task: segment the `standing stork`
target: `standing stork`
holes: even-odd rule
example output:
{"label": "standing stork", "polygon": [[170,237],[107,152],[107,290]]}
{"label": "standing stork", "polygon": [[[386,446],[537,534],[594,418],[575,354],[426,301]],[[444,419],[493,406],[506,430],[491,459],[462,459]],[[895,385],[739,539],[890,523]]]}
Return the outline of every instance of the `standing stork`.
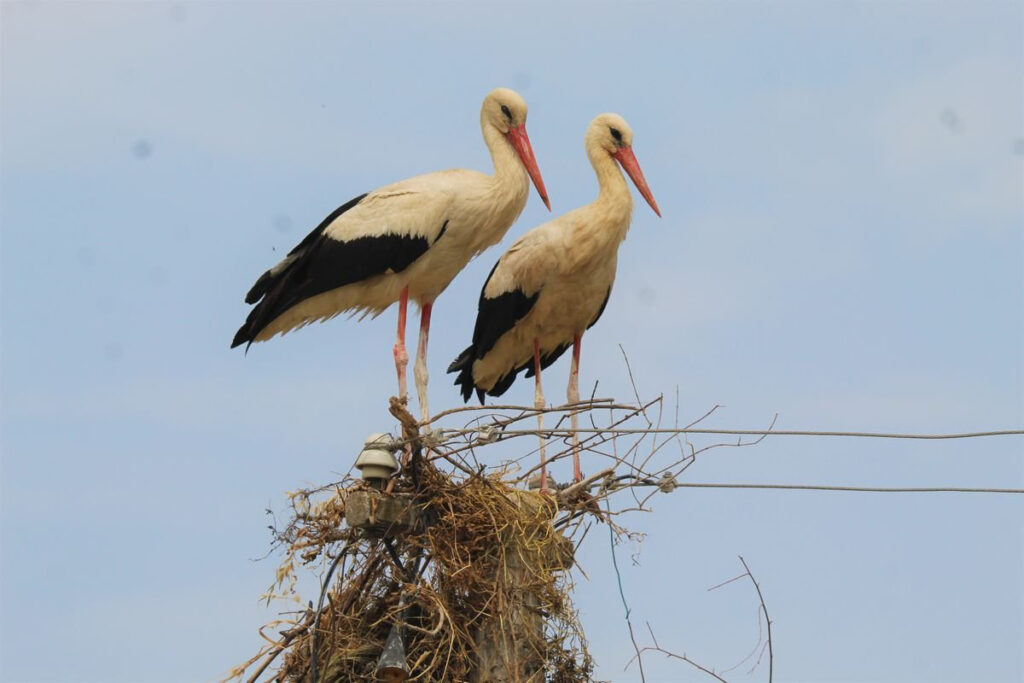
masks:
{"label": "standing stork", "polygon": [[[505,252],[494,267],[481,292],[472,342],[448,368],[448,373],[457,373],[456,384],[467,402],[475,391],[482,405],[485,395],[500,396],[511,386],[520,370],[535,377],[535,407],[541,412],[545,406],[540,374],[572,345],[573,355],[567,394],[569,404],[579,402],[578,382],[581,336],[596,323],[605,308],[615,278],[618,248],[629,229],[633,198],[618,165],[624,169],[655,213],[661,215],[632,150],[632,130],[619,114],[602,114],[592,121],[585,136],[585,149],[597,176],[599,191],[597,200],[529,231]],[[575,481],[581,481],[576,414],[572,416]],[[543,435],[540,448],[542,492],[547,485]],[[538,412],[538,425],[543,431],[543,413]]]}
{"label": "standing stork", "polygon": [[423,420],[429,419],[426,356],[431,310],[434,301],[473,257],[500,241],[524,208],[529,194],[529,175],[546,207],[551,208],[526,130],[527,106],[522,97],[510,89],[497,88],[484,97],[479,122],[493,162],[493,177],[473,170],[455,169],[417,176],[356,197],[335,210],[277,264],[261,275],[244,299],[255,305],[234,337],[231,348],[263,341],[313,322],[330,319],[343,312],[378,315],[395,302],[399,303],[397,339],[393,349],[401,399],[406,399],[406,370],[405,323],[409,297],[419,305],[421,316],[417,357],[414,372]]}

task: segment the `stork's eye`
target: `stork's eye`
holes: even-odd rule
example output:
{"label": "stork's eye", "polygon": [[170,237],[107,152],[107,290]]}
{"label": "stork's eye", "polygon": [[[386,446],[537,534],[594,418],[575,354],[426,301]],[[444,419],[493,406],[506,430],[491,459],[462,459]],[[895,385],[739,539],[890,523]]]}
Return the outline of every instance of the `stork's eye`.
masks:
{"label": "stork's eye", "polygon": [[501,105],[501,110],[511,124],[513,118],[510,109],[505,105]]}
{"label": "stork's eye", "polygon": [[610,132],[614,139],[618,142],[622,143],[622,134],[617,128],[611,127]]}

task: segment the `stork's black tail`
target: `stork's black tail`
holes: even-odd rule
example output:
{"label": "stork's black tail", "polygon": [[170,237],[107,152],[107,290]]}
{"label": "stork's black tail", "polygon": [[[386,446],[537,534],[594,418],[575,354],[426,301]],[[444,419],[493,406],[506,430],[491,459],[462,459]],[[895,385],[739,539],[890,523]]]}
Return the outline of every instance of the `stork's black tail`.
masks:
{"label": "stork's black tail", "polygon": [[472,367],[476,359],[476,346],[472,345],[467,348],[449,365],[447,372],[451,374],[458,373],[454,385],[460,387],[460,392],[465,402],[469,402],[474,390],[481,405],[485,403],[485,395],[496,397],[501,396],[513,383],[518,373],[527,368],[529,364],[513,369],[505,375],[497,380],[491,388],[486,390],[477,385],[472,375]]}
{"label": "stork's black tail", "polygon": [[451,374],[458,373],[453,385],[458,386],[464,402],[468,402],[475,389],[479,402],[483,405],[485,391],[475,385],[472,375],[472,367],[475,360],[476,345],[470,345],[448,366],[447,373]]}

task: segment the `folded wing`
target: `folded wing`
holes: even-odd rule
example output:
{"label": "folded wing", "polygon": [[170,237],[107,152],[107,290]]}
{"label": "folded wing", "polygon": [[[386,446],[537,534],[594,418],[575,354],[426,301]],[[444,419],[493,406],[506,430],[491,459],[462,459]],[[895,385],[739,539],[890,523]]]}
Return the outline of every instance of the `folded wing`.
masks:
{"label": "folded wing", "polygon": [[330,214],[280,262],[261,276],[246,295],[246,302],[255,305],[233,339],[232,347],[254,342],[266,327],[297,304],[320,294],[381,275],[401,272],[428,251],[443,235],[447,225],[446,214],[452,202],[452,194],[441,192],[421,192],[397,185],[354,198]]}

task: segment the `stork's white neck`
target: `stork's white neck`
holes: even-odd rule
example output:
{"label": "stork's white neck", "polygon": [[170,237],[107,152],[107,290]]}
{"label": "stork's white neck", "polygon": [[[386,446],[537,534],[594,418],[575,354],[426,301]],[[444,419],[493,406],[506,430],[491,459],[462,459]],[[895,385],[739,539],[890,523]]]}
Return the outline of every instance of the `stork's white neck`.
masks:
{"label": "stork's white neck", "polygon": [[503,134],[493,126],[482,121],[482,132],[494,164],[494,173],[491,177],[481,174],[474,176],[483,185],[475,185],[466,198],[466,250],[477,255],[488,247],[499,242],[524,209],[529,195],[529,183],[528,176],[513,147]]}
{"label": "stork's white neck", "polygon": [[598,197],[594,204],[600,205],[604,211],[626,223],[622,227],[623,235],[628,226],[633,204],[632,196],[623,174],[617,162],[607,151],[598,145],[590,145],[587,149],[588,156],[594,169],[598,181],[599,189]]}
{"label": "stork's white neck", "polygon": [[503,185],[521,186],[524,191],[528,188],[528,176],[523,165],[511,144],[502,133],[493,126],[486,123],[482,123],[483,136],[489,150],[494,168],[494,179],[496,183]]}

